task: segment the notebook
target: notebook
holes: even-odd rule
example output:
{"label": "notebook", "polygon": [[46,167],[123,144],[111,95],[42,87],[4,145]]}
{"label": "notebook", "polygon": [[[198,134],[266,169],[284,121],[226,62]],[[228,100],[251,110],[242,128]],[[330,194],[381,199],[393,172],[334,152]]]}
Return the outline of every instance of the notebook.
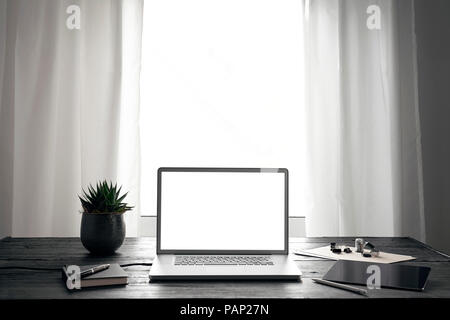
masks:
{"label": "notebook", "polygon": [[396,254],[384,252],[380,252],[378,257],[365,257],[360,253],[358,253],[354,247],[350,247],[352,251],[351,253],[344,253],[337,254],[330,251],[330,246],[325,246],[317,248],[305,250],[298,249],[293,251],[294,254],[308,256],[316,257],[334,260],[344,260],[365,262],[378,263],[384,263],[388,264],[406,261],[414,260],[416,258],[411,256],[405,255]]}
{"label": "notebook", "polygon": [[[100,272],[91,275],[81,279],[81,288],[94,287],[99,286],[122,285],[128,284],[128,276],[126,272],[121,268],[119,264],[110,264],[109,268]],[[66,264],[63,268],[63,281],[66,282],[68,276],[67,271],[67,267]],[[80,266],[81,272],[90,268],[94,267],[94,265],[87,266]]]}

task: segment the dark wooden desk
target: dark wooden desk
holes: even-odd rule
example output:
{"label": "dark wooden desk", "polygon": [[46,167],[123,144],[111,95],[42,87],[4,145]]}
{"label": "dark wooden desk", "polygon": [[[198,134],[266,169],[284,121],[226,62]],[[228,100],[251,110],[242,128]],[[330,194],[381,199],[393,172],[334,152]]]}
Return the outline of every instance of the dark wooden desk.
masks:
{"label": "dark wooden desk", "polygon": [[[135,266],[125,268],[129,275],[129,285],[122,287],[89,289],[71,293],[66,290],[62,281],[60,272],[16,270],[0,270],[0,300],[17,299],[76,299],[133,298],[137,299],[154,298],[356,298],[365,298],[355,294],[313,283],[310,278],[323,276],[334,262],[315,258],[293,256],[303,273],[303,282],[234,281],[230,282],[187,282],[149,283],[148,278],[149,267]],[[122,264],[136,262],[150,262],[155,253],[155,238],[127,238],[124,244],[114,256],[103,258],[91,256],[83,247],[78,238],[6,238],[0,241],[0,266],[27,266],[57,268],[65,264],[75,264],[80,265],[115,262]],[[425,292],[414,292],[389,289],[371,290],[368,298],[450,298],[450,257],[436,251],[420,242],[410,238],[367,238],[383,251],[416,256],[417,260],[405,263],[412,265],[430,266],[432,269]],[[325,245],[331,241],[352,245],[352,238],[293,238],[290,242],[290,248],[312,248]]]}

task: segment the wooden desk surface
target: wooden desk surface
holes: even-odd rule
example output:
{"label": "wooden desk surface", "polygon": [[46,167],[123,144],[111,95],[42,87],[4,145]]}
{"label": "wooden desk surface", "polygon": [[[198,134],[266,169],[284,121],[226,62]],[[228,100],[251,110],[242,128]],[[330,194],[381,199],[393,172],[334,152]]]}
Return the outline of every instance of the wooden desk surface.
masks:
{"label": "wooden desk surface", "polygon": [[[334,262],[322,259],[299,256],[292,256],[303,273],[302,282],[246,281],[236,281],[222,282],[218,281],[190,282],[148,283],[148,274],[150,267],[136,266],[125,268],[129,275],[129,284],[124,287],[84,289],[73,293],[66,290],[61,278],[61,272],[16,270],[0,270],[0,299],[56,299],[151,298],[357,298],[364,297],[341,290],[313,283],[311,278],[322,277]],[[122,246],[114,256],[101,258],[89,255],[78,238],[6,238],[0,241],[0,266],[27,266],[57,268],[65,264],[88,265],[86,264],[114,263],[151,262],[155,252],[155,238],[127,238]],[[450,298],[450,257],[436,251],[420,242],[410,238],[366,238],[383,251],[415,256],[417,260],[405,263],[411,265],[430,266],[432,270],[424,293],[389,289],[369,290],[369,298]],[[301,248],[307,249],[325,245],[332,241],[352,246],[353,238],[327,238],[291,238],[290,249]]]}

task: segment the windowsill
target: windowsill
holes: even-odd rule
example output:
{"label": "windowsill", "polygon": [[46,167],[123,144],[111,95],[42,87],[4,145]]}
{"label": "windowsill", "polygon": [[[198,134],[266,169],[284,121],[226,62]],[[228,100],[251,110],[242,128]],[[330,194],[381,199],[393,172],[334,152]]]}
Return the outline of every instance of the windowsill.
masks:
{"label": "windowsill", "polygon": [[[148,214],[148,215],[140,215],[139,225],[138,236],[156,236],[157,223],[157,219],[156,215],[152,215]],[[303,216],[289,216],[289,237],[306,237],[306,218]]]}
{"label": "windowsill", "polygon": [[[149,217],[155,217],[156,219],[157,215],[155,214],[142,214],[139,216],[144,218]],[[305,216],[295,215],[290,215],[289,218],[301,218],[306,219],[306,217]]]}

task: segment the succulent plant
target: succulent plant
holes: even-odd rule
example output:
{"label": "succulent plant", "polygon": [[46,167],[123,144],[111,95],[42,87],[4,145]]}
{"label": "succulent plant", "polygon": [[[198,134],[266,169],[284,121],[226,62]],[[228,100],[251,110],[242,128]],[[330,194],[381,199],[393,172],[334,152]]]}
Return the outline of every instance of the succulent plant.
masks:
{"label": "succulent plant", "polygon": [[97,183],[95,187],[90,184],[87,188],[87,192],[82,188],[82,194],[79,198],[81,202],[82,207],[85,213],[123,213],[132,209],[134,207],[128,205],[127,203],[122,202],[125,198],[127,196],[128,192],[120,196],[121,187],[117,188],[117,183],[113,185],[111,181],[109,184],[106,180]]}

